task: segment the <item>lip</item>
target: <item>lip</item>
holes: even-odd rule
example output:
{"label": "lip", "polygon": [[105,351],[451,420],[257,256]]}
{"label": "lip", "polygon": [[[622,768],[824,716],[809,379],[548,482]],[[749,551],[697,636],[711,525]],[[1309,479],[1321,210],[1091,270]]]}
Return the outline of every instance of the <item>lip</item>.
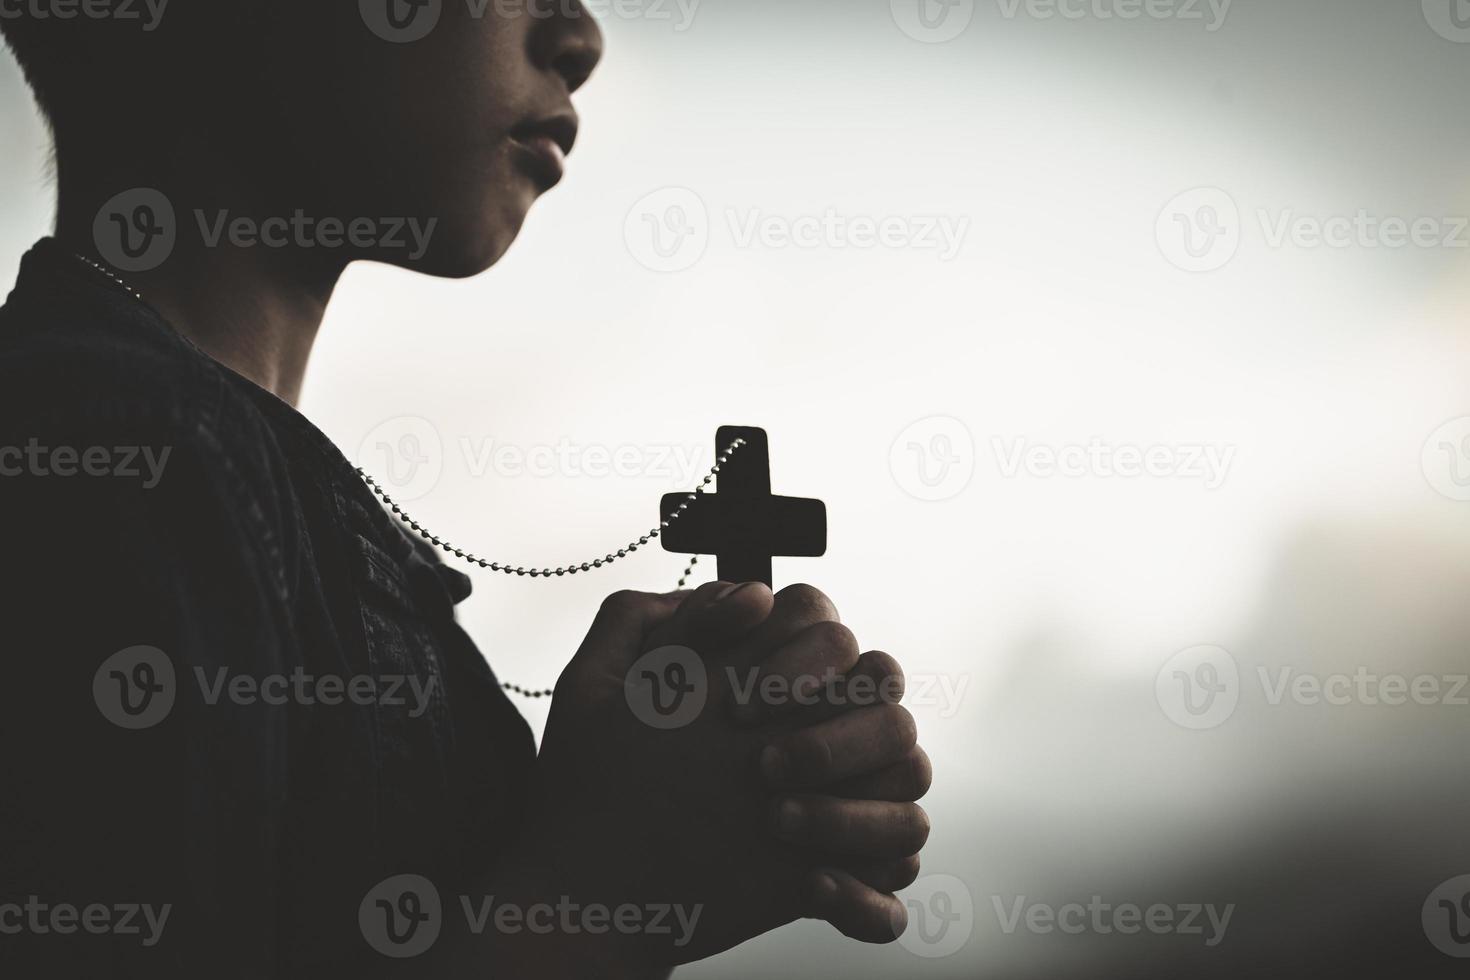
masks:
{"label": "lip", "polygon": [[509,139],[530,175],[545,191],[561,181],[565,175],[567,159],[576,141],[578,125],[575,115],[559,115],[519,125],[510,132]]}

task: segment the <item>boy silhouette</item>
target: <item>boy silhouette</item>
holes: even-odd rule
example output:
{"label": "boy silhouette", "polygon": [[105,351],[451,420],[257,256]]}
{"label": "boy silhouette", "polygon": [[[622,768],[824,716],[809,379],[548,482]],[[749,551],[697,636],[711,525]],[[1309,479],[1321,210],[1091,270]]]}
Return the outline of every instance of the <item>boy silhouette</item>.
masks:
{"label": "boy silhouette", "polygon": [[[929,825],[917,801],[931,780],[893,658],[861,649],[819,590],[721,582],[676,595],[621,593],[607,599],[559,683],[541,751],[453,614],[470,582],[392,519],[329,440],[294,408],[325,306],[347,264],[369,259],[444,278],[477,275],[504,255],[535,200],[559,181],[578,128],[571,98],[600,60],[603,36],[581,3],[175,1],[130,20],[119,5],[38,2],[0,22],[55,136],[56,232],[29,251],[0,320],[0,499],[8,516],[0,955],[12,976],[286,977],[371,976],[657,977],[800,917],[821,918],[863,942],[891,941],[906,921],[895,891],[912,882]],[[709,706],[680,728],[661,730],[630,709],[624,680],[666,650],[695,651],[708,677]],[[733,706],[746,677],[776,683],[834,677],[814,704],[773,697]]]}

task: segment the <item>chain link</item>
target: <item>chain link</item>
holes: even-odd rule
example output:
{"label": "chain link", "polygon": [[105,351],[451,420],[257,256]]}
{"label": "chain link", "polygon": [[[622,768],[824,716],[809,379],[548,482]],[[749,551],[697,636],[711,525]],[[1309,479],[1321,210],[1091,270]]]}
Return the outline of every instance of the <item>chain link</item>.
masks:
{"label": "chain link", "polygon": [[81,261],[116,284],[140,303],[147,305],[141,294],[118,276],[100,263],[79,254],[73,253]]}
{"label": "chain link", "polygon": [[[562,577],[597,570],[629,556],[656,539],[689,509],[690,505],[703,495],[732,455],[747,444],[743,438],[736,438],[719,457],[700,485],[663,520],[660,525],[626,546],[599,559],[581,564],[554,568],[537,568],[513,567],[505,563],[478,557],[435,535],[413,518],[383,490],[381,486],[360,467],[357,471],[358,475],[392,512],[395,516],[432,546],[480,568],[508,575],[536,578]],[[692,563],[680,583],[680,588],[692,572]]]}
{"label": "chain link", "polygon": [[[733,454],[748,443],[742,438],[736,438],[717,459],[711,470],[697,487],[657,527],[616,552],[594,561],[555,569],[514,567],[504,563],[481,558],[438,537],[414,519],[384,491],[374,479],[361,468],[357,470],[359,476],[399,520],[434,547],[480,568],[518,577],[545,578],[579,574],[602,568],[628,556],[656,539],[687,511],[707,489]],[[509,682],[502,682],[502,689],[528,699],[538,700],[554,697],[554,690],[531,690]],[[684,590],[698,563],[699,557],[695,554],[678,582],[676,589]]]}

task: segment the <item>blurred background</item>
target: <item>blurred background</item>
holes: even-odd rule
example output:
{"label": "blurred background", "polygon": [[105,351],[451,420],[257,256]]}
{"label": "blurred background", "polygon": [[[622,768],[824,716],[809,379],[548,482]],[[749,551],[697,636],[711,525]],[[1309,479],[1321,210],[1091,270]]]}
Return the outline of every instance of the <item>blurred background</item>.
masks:
{"label": "blurred background", "polygon": [[[936,769],[924,878],[907,893],[913,924],[900,944],[878,949],[850,945],[823,925],[803,922],[681,973],[690,977],[1011,978],[1297,975],[1462,976],[1470,940],[1467,628],[1470,624],[1470,188],[1464,95],[1470,82],[1470,2],[1449,0],[629,0],[595,5],[610,41],[606,63],[579,101],[586,125],[568,180],[539,206],[510,257],[476,281],[440,283],[377,266],[354,267],[334,300],[310,376],[303,410],[439,534],[514,565],[581,563],[647,531],[662,493],[691,488],[711,463],[719,424],[768,427],[776,491],[826,500],[832,537],[827,558],[777,561],[777,585],[809,580],[832,595],[865,646],[893,651],[910,671],[910,701]],[[685,560],[646,551],[597,577],[542,582],[480,575],[461,617],[503,679],[549,687],[608,591],[672,588]],[[0,284],[8,288],[20,254],[50,227],[45,138],[14,65],[0,62]]]}

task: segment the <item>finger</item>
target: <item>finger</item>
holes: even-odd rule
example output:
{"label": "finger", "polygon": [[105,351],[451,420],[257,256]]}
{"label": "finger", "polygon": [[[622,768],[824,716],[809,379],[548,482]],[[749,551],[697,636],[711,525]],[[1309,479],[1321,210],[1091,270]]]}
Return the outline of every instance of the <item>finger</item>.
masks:
{"label": "finger", "polygon": [[924,797],[932,786],[932,762],[922,747],[915,746],[903,760],[884,769],[840,782],[831,788],[832,794],[847,799],[868,799],[898,802],[916,802]]}
{"label": "finger", "polygon": [[762,583],[736,584],[718,582],[705,585],[686,596],[673,615],[653,629],[646,642],[646,650],[675,645],[690,647],[703,655],[726,649],[743,638],[770,615],[775,600],[769,588]]}
{"label": "finger", "polygon": [[592,667],[608,670],[619,675],[629,667],[645,649],[645,639],[659,624],[674,614],[686,594],[676,593],[665,595],[627,591],[622,591],[609,596],[602,604],[583,643],[569,665],[568,673]]}
{"label": "finger", "polygon": [[847,937],[862,942],[880,944],[893,942],[907,928],[907,911],[902,902],[893,895],[875,890],[844,871],[833,868],[812,872],[806,906],[806,917],[825,920]]}
{"label": "finger", "polygon": [[874,650],[864,653],[847,679],[845,690],[849,705],[863,706],[883,703],[900,704],[906,692],[906,678],[903,668],[895,658],[886,652]]}
{"label": "finger", "polygon": [[798,710],[830,703],[839,699],[837,689],[860,661],[858,641],[850,629],[835,621],[825,621],[811,625],[759,663],[745,667],[737,684],[732,684],[732,710],[737,721],[749,725]]}
{"label": "finger", "polygon": [[828,597],[819,590],[809,585],[793,585],[776,594],[769,616],[736,650],[735,663],[739,665],[750,665],[762,661],[771,651],[789,641],[806,628],[818,622],[841,621],[836,608]]}
{"label": "finger", "polygon": [[879,771],[902,761],[917,745],[917,725],[911,713],[901,705],[883,705],[852,711],[820,724],[776,737],[762,750],[759,763],[762,775],[772,786],[814,788],[825,787],[849,778]]}
{"label": "finger", "polygon": [[[736,719],[739,723],[750,726],[779,720],[778,730],[793,731],[821,723],[856,708],[885,704],[898,704],[904,696],[906,685],[903,669],[891,655],[881,651],[870,651],[861,655],[853,668],[833,685],[824,685],[819,690],[819,703],[799,707],[783,717],[736,707]],[[756,690],[750,700],[760,700]]]}
{"label": "finger", "polygon": [[851,800],[799,793],[773,800],[771,819],[775,835],[788,843],[819,848],[825,851],[874,858],[897,858],[919,853],[927,840],[930,829],[928,816],[918,804],[871,800]]}
{"label": "finger", "polygon": [[848,859],[829,855],[819,860],[822,865],[842,869],[864,884],[876,891],[884,893],[893,893],[909,887],[918,879],[921,868],[921,857],[916,854],[904,858],[876,860],[862,859]]}

